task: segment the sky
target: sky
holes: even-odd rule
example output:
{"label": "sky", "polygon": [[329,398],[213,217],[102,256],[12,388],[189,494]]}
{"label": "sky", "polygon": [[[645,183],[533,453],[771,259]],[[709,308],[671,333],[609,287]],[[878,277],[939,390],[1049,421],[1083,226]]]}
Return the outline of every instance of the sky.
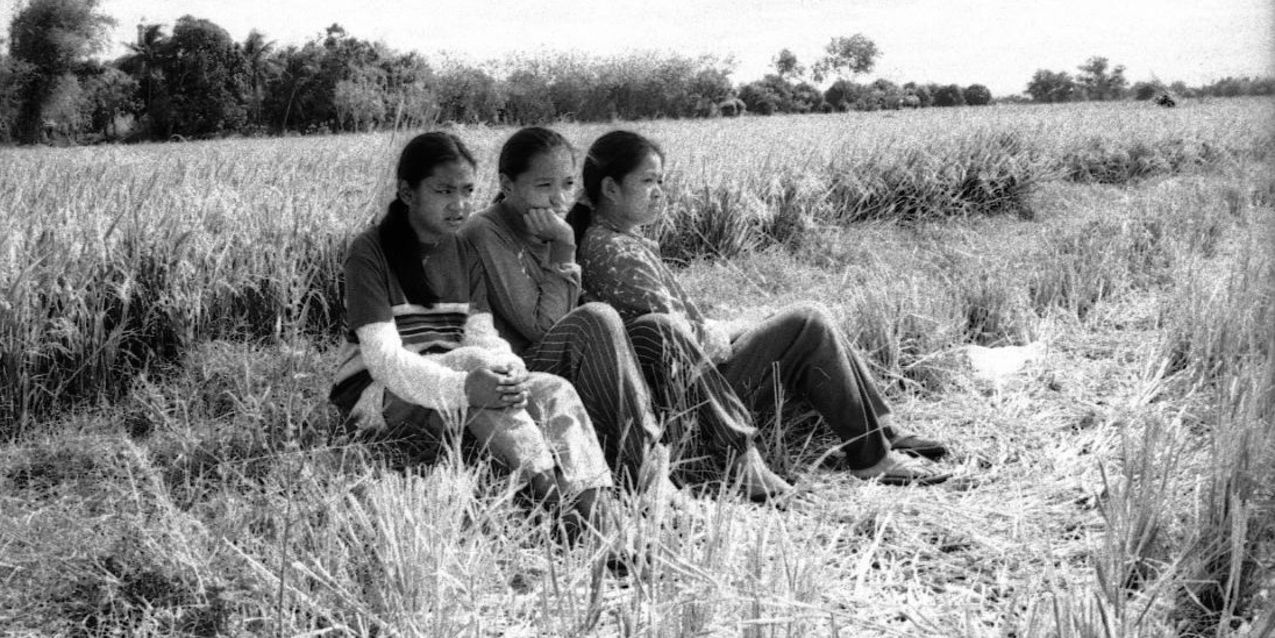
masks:
{"label": "sky", "polygon": [[[1022,92],[1036,69],[1075,72],[1090,57],[1101,56],[1123,66],[1130,82],[1153,79],[1197,85],[1228,76],[1275,75],[1275,3],[1270,0],[879,0],[425,0],[133,0],[100,0],[100,9],[117,20],[107,57],[123,54],[123,43],[134,39],[139,22],[171,24],[184,14],[209,19],[240,41],[255,27],[280,46],[301,44],[318,36],[329,24],[340,23],[351,36],[383,43],[399,51],[415,50],[433,60],[445,55],[476,62],[520,52],[573,51],[604,55],[636,50],[672,51],[688,55],[710,53],[735,59],[734,81],[748,82],[769,72],[776,53],[788,47],[807,68],[816,61],[832,37],[862,33],[875,42],[881,52],[875,70],[860,82],[882,77],[900,83],[908,81],[987,85],[996,96]],[[7,26],[20,0],[0,0],[0,23]]]}

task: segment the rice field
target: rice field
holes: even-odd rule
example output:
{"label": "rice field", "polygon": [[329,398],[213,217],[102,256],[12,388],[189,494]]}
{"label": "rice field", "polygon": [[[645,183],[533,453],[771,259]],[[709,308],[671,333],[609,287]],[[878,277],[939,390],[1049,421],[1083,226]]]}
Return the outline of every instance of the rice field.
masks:
{"label": "rice field", "polygon": [[[380,470],[366,450],[343,443],[324,399],[341,328],[339,272],[346,241],[381,214],[390,194],[393,162],[409,133],[64,149],[0,149],[0,438],[0,630],[12,635],[1095,636],[1262,635],[1271,628],[1275,527],[1275,369],[1273,104],[1236,98],[1163,109],[1135,103],[941,109],[904,112],[632,123],[664,146],[669,159],[670,219],[653,233],[712,317],[743,320],[804,300],[823,303],[869,360],[908,427],[953,442],[955,485],[924,489],[883,488],[816,466],[827,441],[797,401],[762,422],[765,453],[803,492],[786,511],[742,503],[725,491],[679,511],[626,502],[620,529],[604,545],[564,548],[503,477],[457,461],[405,476]],[[989,381],[972,373],[968,348],[1030,345],[1044,353],[1019,374]],[[457,127],[480,160],[480,202],[495,194],[494,157],[509,128]],[[603,566],[607,543],[642,543],[652,560],[643,572],[619,578]],[[564,124],[558,128],[582,148],[609,126]]]}

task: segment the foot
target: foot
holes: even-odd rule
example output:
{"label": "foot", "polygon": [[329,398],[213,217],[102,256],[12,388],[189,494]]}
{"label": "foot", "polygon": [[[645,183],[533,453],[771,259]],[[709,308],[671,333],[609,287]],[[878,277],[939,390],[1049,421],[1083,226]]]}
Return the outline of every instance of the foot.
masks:
{"label": "foot", "polygon": [[648,511],[663,511],[666,506],[676,510],[683,510],[689,507],[690,496],[673,482],[670,476],[670,468],[671,464],[667,447],[661,445],[653,448],[648,454],[640,471],[638,490]]}
{"label": "foot", "polygon": [[912,485],[926,486],[941,483],[949,479],[951,474],[940,472],[926,465],[921,461],[891,451],[878,463],[868,468],[850,470],[850,474],[858,478],[866,480],[876,480],[882,484],[899,486]]}
{"label": "foot", "polygon": [[913,434],[905,434],[894,438],[890,442],[891,449],[913,456],[926,458],[936,462],[948,455],[949,451],[947,447],[940,442]]}
{"label": "foot", "polygon": [[791,492],[795,488],[768,467],[755,447],[750,447],[747,452],[736,461],[735,469],[739,474],[742,489],[744,493],[751,501],[758,502],[771,501]]}

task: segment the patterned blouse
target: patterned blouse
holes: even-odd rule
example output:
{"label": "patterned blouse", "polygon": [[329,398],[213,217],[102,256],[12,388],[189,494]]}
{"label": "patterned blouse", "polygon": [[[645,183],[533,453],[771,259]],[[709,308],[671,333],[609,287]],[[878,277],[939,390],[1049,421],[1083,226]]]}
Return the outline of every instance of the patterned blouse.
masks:
{"label": "patterned blouse", "polygon": [[703,343],[705,336],[706,320],[699,308],[690,300],[673,273],[660,259],[657,243],[629,232],[620,232],[600,221],[596,221],[587,230],[577,250],[577,260],[582,270],[583,297],[588,301],[600,301],[612,305],[626,321],[647,313],[667,313],[687,320]]}

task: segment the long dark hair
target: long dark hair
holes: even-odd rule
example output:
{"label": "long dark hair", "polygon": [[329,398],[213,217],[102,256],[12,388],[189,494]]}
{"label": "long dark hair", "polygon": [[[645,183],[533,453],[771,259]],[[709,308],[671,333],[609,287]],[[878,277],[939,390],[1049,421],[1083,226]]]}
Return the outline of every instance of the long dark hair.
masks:
{"label": "long dark hair", "polygon": [[389,266],[399,282],[409,302],[426,305],[436,302],[439,297],[429,288],[421,261],[421,246],[415,232],[410,226],[408,205],[398,197],[398,181],[406,182],[409,188],[414,189],[440,165],[463,161],[476,168],[476,162],[471,152],[456,135],[446,132],[437,131],[418,135],[407,143],[400,155],[397,167],[395,197],[390,203],[386,214],[379,226],[378,235]]}
{"label": "long dark hair", "polygon": [[654,154],[663,160],[664,154],[661,148],[653,141],[635,132],[624,130],[614,130],[600,137],[591,145],[583,164],[582,181],[587,201],[576,202],[565,219],[573,228],[577,245],[581,242],[585,233],[592,222],[593,208],[600,201],[602,184],[605,178],[610,177],[618,182],[638,167],[649,155]]}
{"label": "long dark hair", "polygon": [[[502,147],[498,161],[498,174],[514,179],[528,170],[533,159],[539,155],[563,147],[574,154],[574,148],[566,138],[559,133],[548,128],[535,126],[520,129],[506,141]],[[499,202],[504,199],[504,193],[499,191],[494,201]]]}

